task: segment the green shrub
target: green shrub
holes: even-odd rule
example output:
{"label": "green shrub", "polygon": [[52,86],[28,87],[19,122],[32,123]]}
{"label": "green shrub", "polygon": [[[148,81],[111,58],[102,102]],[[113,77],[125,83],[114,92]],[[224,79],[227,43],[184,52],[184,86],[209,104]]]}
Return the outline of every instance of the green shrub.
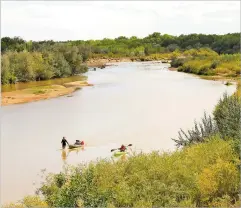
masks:
{"label": "green shrub", "polygon": [[23,208],[40,207],[48,207],[47,203],[38,196],[26,196],[25,198],[18,203],[11,203],[3,206],[3,208]]}
{"label": "green shrub", "polygon": [[190,49],[192,50],[185,51],[184,54],[189,54],[189,58],[181,59],[174,59],[171,64],[171,66],[176,67],[178,67],[178,71],[189,73],[192,73],[200,75],[206,75],[210,76],[215,75],[220,75],[232,77],[236,77],[241,74],[240,73],[240,66],[241,68],[240,59],[240,55],[236,54],[230,55],[221,55],[219,56],[214,54],[210,54],[200,53],[196,50],[194,49]]}
{"label": "green shrub", "polygon": [[226,94],[224,94],[223,98],[220,99],[214,111],[214,118],[217,124],[220,134],[224,139],[228,138],[232,138],[234,139],[236,143],[236,148],[238,152],[240,147],[241,130],[240,126],[241,106],[241,100],[239,96],[237,95],[229,96]]}
{"label": "green shrub", "polygon": [[185,61],[185,59],[183,58],[176,58],[172,60],[170,64],[171,64],[171,67],[178,67],[183,65]]}
{"label": "green shrub", "polygon": [[87,72],[88,68],[83,62],[82,57],[78,49],[74,48],[71,49],[67,47],[63,47],[65,48],[60,48],[56,51],[47,52],[45,51],[41,53],[39,52],[27,52],[25,51],[17,53],[18,52],[8,52],[2,55],[1,72],[1,84],[8,84],[17,82],[26,82],[36,80],[36,81],[43,80],[47,80],[52,78],[63,77],[80,74]]}

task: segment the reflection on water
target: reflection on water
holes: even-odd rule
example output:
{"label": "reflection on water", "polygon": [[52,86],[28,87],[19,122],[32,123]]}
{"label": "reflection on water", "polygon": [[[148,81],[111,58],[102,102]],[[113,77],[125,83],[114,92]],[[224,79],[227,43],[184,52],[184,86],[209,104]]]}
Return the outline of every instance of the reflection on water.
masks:
{"label": "reflection on water", "polygon": [[18,90],[22,90],[28,88],[36,87],[38,86],[55,85],[62,85],[69,82],[80,81],[86,80],[86,76],[71,76],[73,77],[62,78],[58,78],[49,80],[37,81],[26,82],[21,82],[14,84],[2,85],[1,88],[2,92],[8,92]]}
{"label": "reflection on water", "polygon": [[77,148],[70,149],[64,148],[66,149],[62,149],[61,157],[62,157],[63,162],[66,162],[67,157],[68,157],[71,152],[74,153],[76,153],[78,156],[78,154],[80,151],[84,151],[85,150],[84,147],[85,146]]}
{"label": "reflection on water", "polygon": [[62,160],[65,161],[66,161],[67,156],[66,149],[63,149],[62,152],[61,157],[62,155]]}
{"label": "reflection on water", "polygon": [[[235,86],[226,86],[219,82],[203,80],[188,74],[165,70],[166,64],[148,62],[149,67],[142,63],[121,63],[114,67],[110,66],[102,70],[90,71],[87,74],[89,82],[94,84],[94,88],[84,88],[80,91],[75,92],[73,98],[64,97],[31,103],[1,107],[1,178],[1,202],[14,201],[34,192],[33,181],[35,181],[40,169],[46,168],[47,172],[60,172],[64,163],[73,164],[85,163],[98,158],[110,158],[114,154],[109,150],[118,148],[123,144],[133,144],[133,150],[137,149],[144,152],[148,152],[152,150],[174,150],[175,146],[171,138],[177,138],[179,128],[192,128],[194,119],[199,121],[205,110],[210,114],[219,99],[226,90],[229,95],[235,91]],[[56,151],[64,135],[74,141],[78,139],[86,141],[87,145],[84,150],[72,151]]]}

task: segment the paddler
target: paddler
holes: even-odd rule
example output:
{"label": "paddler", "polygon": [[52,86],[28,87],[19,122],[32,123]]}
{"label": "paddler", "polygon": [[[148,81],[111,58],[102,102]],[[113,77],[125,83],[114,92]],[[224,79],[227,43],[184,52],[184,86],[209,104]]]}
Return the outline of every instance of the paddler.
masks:
{"label": "paddler", "polygon": [[120,152],[125,152],[127,148],[126,146],[122,144],[120,148],[119,147]]}
{"label": "paddler", "polygon": [[65,138],[64,136],[61,142],[62,144],[62,148],[65,149],[67,143],[69,145],[68,141],[65,139]]}

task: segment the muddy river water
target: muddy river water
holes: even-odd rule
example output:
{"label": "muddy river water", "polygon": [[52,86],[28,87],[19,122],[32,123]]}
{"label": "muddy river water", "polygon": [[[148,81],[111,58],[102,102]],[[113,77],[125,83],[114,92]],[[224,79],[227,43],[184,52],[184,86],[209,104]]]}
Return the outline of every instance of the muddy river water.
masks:
{"label": "muddy river water", "polygon": [[[53,99],[30,103],[1,107],[1,203],[19,200],[24,196],[33,193],[41,179],[39,175],[41,169],[45,169],[49,172],[57,172],[61,170],[64,164],[74,164],[111,156],[110,149],[117,147],[122,144],[133,144],[133,150],[139,151],[164,150],[175,150],[175,145],[171,138],[176,138],[179,128],[187,129],[193,127],[193,121],[201,118],[205,110],[211,114],[218,100],[226,90],[229,95],[235,91],[235,86],[226,86],[221,82],[203,80],[191,75],[168,70],[168,65],[155,62],[142,62],[138,63],[121,63],[94,71],[90,71],[86,74],[89,83],[93,83],[94,87],[87,87],[75,92],[72,97],[65,96]],[[64,135],[71,144],[77,139],[86,141],[86,149],[67,153],[60,150],[61,139]]]}

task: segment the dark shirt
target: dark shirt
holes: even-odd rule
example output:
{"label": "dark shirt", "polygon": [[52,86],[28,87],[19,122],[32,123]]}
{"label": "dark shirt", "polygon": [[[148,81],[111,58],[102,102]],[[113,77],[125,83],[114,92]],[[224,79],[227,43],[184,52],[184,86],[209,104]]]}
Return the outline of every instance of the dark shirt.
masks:
{"label": "dark shirt", "polygon": [[118,149],[122,152],[124,152],[126,149],[127,148],[123,145]]}
{"label": "dark shirt", "polygon": [[61,143],[63,144],[61,145],[66,145],[66,143],[68,143],[66,139],[62,139]]}

